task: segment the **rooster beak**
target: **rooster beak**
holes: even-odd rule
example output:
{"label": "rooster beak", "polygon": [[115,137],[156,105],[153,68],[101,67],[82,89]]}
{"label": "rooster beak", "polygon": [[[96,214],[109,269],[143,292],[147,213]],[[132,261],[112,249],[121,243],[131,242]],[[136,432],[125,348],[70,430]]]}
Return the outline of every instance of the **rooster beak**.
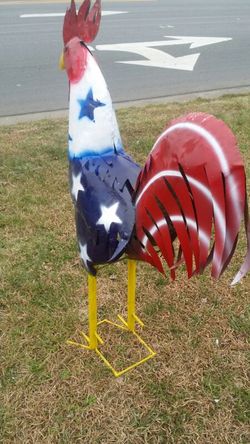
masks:
{"label": "rooster beak", "polygon": [[63,70],[65,69],[64,58],[64,54],[62,51],[59,61],[59,67],[62,71]]}

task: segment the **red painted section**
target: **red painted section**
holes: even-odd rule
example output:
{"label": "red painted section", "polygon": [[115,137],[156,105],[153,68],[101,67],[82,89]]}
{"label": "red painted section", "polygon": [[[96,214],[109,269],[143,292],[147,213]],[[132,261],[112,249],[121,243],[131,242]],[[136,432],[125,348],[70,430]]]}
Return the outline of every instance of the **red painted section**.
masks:
{"label": "red painted section", "polygon": [[67,72],[70,83],[78,83],[83,76],[86,68],[87,67],[88,49],[80,44],[80,41],[78,37],[75,37],[65,46],[64,51],[64,60],[65,68]]}
{"label": "red painted section", "polygon": [[[208,114],[200,113],[192,113],[186,116],[173,120],[168,128],[159,138],[153,148],[143,170],[138,179],[135,198],[136,206],[136,224],[135,235],[131,245],[134,255],[162,271],[162,265],[159,261],[161,254],[166,261],[171,270],[171,277],[175,277],[173,270],[181,263],[178,251],[182,252],[182,258],[186,265],[188,277],[198,273],[202,273],[205,267],[212,261],[212,277],[219,277],[229,263],[235,248],[246,205],[246,184],[243,164],[234,135],[225,123]],[[249,258],[245,260],[244,272],[250,267]],[[174,247],[173,241],[177,237],[179,243]],[[160,250],[156,260],[155,247]],[[178,253],[174,263],[174,249]],[[248,212],[244,214],[246,222]]]}
{"label": "red painted section", "polygon": [[101,0],[96,0],[92,8],[90,10],[91,0],[86,0],[82,3],[77,15],[75,2],[76,1],[72,0],[70,8],[66,12],[64,20],[63,33],[64,44],[66,45],[72,38],[77,37],[85,43],[89,43],[94,40],[98,32],[100,24],[101,18]]}

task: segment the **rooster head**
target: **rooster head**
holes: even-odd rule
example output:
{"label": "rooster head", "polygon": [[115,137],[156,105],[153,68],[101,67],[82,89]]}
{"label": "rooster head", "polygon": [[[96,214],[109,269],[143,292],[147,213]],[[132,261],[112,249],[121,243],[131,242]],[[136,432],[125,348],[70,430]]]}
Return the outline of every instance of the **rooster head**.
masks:
{"label": "rooster head", "polygon": [[60,59],[60,65],[61,69],[66,69],[70,83],[77,83],[82,77],[86,68],[88,49],[86,45],[94,40],[98,32],[101,18],[101,0],[96,0],[91,9],[91,0],[84,0],[77,14],[76,9],[75,1],[71,0],[71,4],[66,12],[64,20],[63,31],[64,49]]}

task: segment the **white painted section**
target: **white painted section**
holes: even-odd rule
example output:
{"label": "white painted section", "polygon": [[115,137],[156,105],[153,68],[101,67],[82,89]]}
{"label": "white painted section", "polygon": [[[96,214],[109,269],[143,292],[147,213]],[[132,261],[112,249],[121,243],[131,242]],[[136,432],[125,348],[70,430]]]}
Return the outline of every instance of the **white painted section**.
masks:
{"label": "white painted section", "polygon": [[107,207],[103,205],[100,207],[102,215],[96,223],[98,225],[104,225],[106,232],[108,233],[110,229],[111,224],[114,223],[121,224],[122,220],[118,217],[117,213],[118,205],[119,207],[119,202],[117,202],[109,207]]}
{"label": "white painted section", "polygon": [[[65,12],[61,13],[50,13],[32,14],[24,14],[20,15],[20,18],[41,18],[48,17],[46,18],[53,17],[63,17],[65,16]],[[120,14],[125,14],[129,12],[127,11],[115,11],[109,10],[111,11],[102,11],[102,16],[106,16]]]}
{"label": "white painted section", "polygon": [[76,203],[78,196],[78,192],[81,191],[85,191],[85,190],[81,183],[81,179],[82,173],[80,172],[76,177],[73,173],[72,178],[72,184],[71,193]]}
{"label": "white painted section", "polygon": [[[97,63],[93,57],[88,52],[87,68],[82,78],[78,83],[70,84],[69,117],[69,133],[72,140],[69,140],[69,152],[70,158],[79,157],[91,153],[101,155],[105,153],[107,149],[112,150],[115,146],[118,152],[122,149],[122,144],[118,126],[110,95],[105,81]],[[94,101],[95,99],[106,105],[95,108],[94,115],[94,122],[87,117],[79,118],[81,107],[78,100],[85,100],[90,90],[92,89]]]}
{"label": "white painted section", "polygon": [[87,261],[91,262],[91,258],[88,256],[87,249],[87,244],[83,245],[80,242],[79,244],[80,252],[80,256],[84,263],[86,267],[88,267],[87,262]]}

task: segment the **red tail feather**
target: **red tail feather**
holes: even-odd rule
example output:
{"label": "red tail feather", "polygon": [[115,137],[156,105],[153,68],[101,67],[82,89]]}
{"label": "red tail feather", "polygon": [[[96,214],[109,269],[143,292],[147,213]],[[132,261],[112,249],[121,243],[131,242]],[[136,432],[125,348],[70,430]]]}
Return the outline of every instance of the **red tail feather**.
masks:
{"label": "red tail feather", "polygon": [[75,1],[71,0],[71,4],[69,9],[66,12],[64,20],[63,33],[64,44],[66,45],[73,37],[78,37],[86,43],[92,42],[95,38],[98,32],[100,24],[101,16],[101,0],[96,0],[92,8],[90,10],[91,0],[85,0],[81,6],[77,15]]}
{"label": "red tail feather", "polygon": [[[178,238],[189,277],[193,274],[202,272],[212,259],[212,276],[219,277],[230,261],[236,245],[241,222],[247,204],[245,174],[241,156],[237,147],[235,137],[227,126],[221,121],[212,116],[201,113],[193,113],[185,117],[174,120],[157,141],[152,150],[148,161],[139,177],[136,192],[136,214],[135,237],[131,245],[138,257],[149,262],[162,271],[162,266],[152,253],[152,247],[158,247],[172,270],[173,264],[172,242],[174,238]],[[248,246],[248,256],[240,272],[240,278],[250,269],[250,255]],[[245,211],[245,221],[249,213]]]}

